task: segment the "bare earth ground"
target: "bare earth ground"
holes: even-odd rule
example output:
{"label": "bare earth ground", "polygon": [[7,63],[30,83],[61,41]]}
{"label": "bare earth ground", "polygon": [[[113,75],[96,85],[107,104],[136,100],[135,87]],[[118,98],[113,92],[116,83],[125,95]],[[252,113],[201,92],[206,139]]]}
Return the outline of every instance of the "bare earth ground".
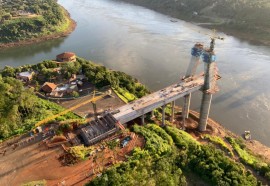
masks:
{"label": "bare earth ground", "polygon": [[[134,146],[144,147],[144,140],[142,137],[138,137],[133,144],[132,140],[124,149],[116,148],[116,153],[106,148],[102,151],[97,153],[97,159],[94,164],[92,157],[73,166],[63,166],[57,158],[64,153],[63,149],[59,147],[50,149],[48,149],[45,145],[37,143],[18,149],[13,150],[12,146],[6,146],[0,145],[0,150],[7,149],[5,155],[0,154],[0,186],[16,186],[30,181],[46,179],[48,185],[83,185],[93,178],[104,169],[107,163],[112,161],[112,157],[116,154],[115,162],[125,161],[125,155],[130,153]],[[264,157],[266,161],[270,162],[270,148],[267,147],[261,144],[257,141],[252,140],[245,142],[248,148],[252,151]],[[229,136],[238,137],[211,119],[209,119],[206,133],[208,133],[222,137]],[[198,113],[191,111],[191,115],[188,121],[189,126],[188,131],[196,138],[200,140],[201,133],[197,132],[193,129],[196,125]],[[203,182],[200,182],[198,177],[197,179],[195,175],[188,175],[187,180],[195,180],[189,184],[192,185],[207,185]],[[176,118],[175,124],[179,126],[180,116],[179,113]],[[122,138],[118,134],[117,138]],[[96,149],[99,147],[96,144]]]}
{"label": "bare earth ground", "polygon": [[[102,113],[104,110],[111,109],[115,109],[125,104],[113,91],[112,92],[111,96],[105,96],[104,98],[97,101],[96,100],[97,110],[98,113]],[[77,109],[73,110],[74,113],[83,117],[87,115],[91,117],[92,115],[93,117],[93,107],[92,103],[88,103]],[[76,105],[89,100],[93,98],[93,96],[91,95],[85,97],[67,101],[61,101],[59,104],[64,107],[67,108],[69,108]]]}
{"label": "bare earth ground", "polygon": [[[108,162],[110,162],[114,153],[109,149],[105,148],[102,152],[98,152],[98,158],[94,164],[91,157],[88,159],[77,164],[73,166],[63,166],[57,158],[65,151],[60,147],[49,149],[43,144],[36,144],[29,146],[22,149],[18,149],[12,150],[10,147],[5,155],[1,157],[0,164],[0,186],[15,186],[32,181],[37,180],[41,180],[45,179],[48,185],[61,185],[62,182],[69,186],[74,185],[83,185],[88,182],[96,176],[103,168]],[[126,147],[122,148],[116,148],[115,157],[115,163],[123,161],[126,159],[125,155],[130,153],[135,146],[139,147],[143,147],[144,143],[144,139],[142,137],[138,137],[131,140]],[[95,169],[95,174],[93,174],[93,169]]]}

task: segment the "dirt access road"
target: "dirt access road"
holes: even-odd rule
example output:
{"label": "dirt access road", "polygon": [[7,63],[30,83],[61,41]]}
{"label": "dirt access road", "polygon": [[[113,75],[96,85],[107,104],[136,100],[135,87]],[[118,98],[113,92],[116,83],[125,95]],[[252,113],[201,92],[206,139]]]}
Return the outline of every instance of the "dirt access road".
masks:
{"label": "dirt access road", "polygon": [[[118,162],[125,161],[126,155],[130,153],[134,147],[143,147],[144,143],[144,139],[142,137],[138,137],[133,143],[132,141],[124,148],[117,147],[114,152],[107,148],[96,153],[97,157],[95,163],[92,156],[88,159],[72,166],[63,166],[58,159],[59,156],[64,153],[63,147],[58,147],[49,149],[43,144],[37,143],[18,149],[9,148],[4,156],[0,154],[0,186],[18,186],[27,182],[45,179],[49,186],[54,186],[61,185],[61,183],[65,183],[65,185],[83,185],[95,177],[104,167],[108,167],[108,163],[112,161]],[[94,146],[98,149],[99,144]],[[93,169],[95,170],[93,175]]]}

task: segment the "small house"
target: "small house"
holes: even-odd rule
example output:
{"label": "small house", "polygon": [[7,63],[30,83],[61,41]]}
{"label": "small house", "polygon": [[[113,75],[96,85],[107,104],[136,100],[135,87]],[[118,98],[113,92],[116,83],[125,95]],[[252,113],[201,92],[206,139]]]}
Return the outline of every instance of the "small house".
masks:
{"label": "small house", "polygon": [[16,78],[24,81],[27,82],[31,80],[34,74],[34,72],[27,71],[25,72],[18,73],[16,77],[18,77]]}
{"label": "small house", "polygon": [[45,92],[46,93],[50,93],[54,90],[56,90],[54,89],[58,86],[56,84],[48,82],[45,82],[41,88],[41,90]]}
{"label": "small house", "polygon": [[76,61],[76,57],[75,53],[71,52],[66,52],[62,53],[56,56],[56,61],[59,62],[72,62]]}

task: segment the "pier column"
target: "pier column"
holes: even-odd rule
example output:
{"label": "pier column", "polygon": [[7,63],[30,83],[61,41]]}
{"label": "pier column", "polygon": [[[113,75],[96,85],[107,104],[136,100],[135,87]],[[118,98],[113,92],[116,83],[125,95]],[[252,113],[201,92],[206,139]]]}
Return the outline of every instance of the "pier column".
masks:
{"label": "pier column", "polygon": [[174,122],[175,110],[175,102],[174,100],[171,104],[171,122],[173,123]]}
{"label": "pier column", "polygon": [[145,115],[144,113],[141,117],[141,121],[142,125],[145,125]]}
{"label": "pier column", "polygon": [[163,105],[162,108],[162,126],[165,126],[165,109],[166,105]]}
{"label": "pier column", "polygon": [[151,118],[155,118],[154,111],[153,109],[151,112]]}
{"label": "pier column", "polygon": [[204,92],[203,95],[200,111],[199,127],[199,131],[205,131],[207,126],[207,122],[209,114],[211,103],[212,98],[212,94],[211,94]]}
{"label": "pier column", "polygon": [[183,107],[182,112],[183,121],[185,121],[185,119],[187,119],[189,115],[190,106],[191,94],[187,94],[189,95],[184,96],[184,103]]}

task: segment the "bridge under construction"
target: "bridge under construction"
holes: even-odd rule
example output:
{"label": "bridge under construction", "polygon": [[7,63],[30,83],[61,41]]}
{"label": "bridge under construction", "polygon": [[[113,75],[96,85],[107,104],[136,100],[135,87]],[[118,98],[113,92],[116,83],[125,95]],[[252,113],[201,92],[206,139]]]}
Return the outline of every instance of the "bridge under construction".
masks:
{"label": "bridge under construction", "polygon": [[[86,145],[91,145],[107,137],[118,130],[122,129],[123,124],[141,116],[142,124],[144,124],[145,114],[153,112],[154,109],[162,107],[162,120],[161,125],[165,127],[165,108],[167,104],[172,104],[171,121],[174,121],[174,113],[175,101],[181,98],[184,98],[184,103],[182,111],[182,129],[185,129],[185,124],[186,120],[189,116],[189,111],[191,96],[192,93],[200,90],[202,91],[202,99],[200,111],[200,116],[198,130],[201,131],[205,131],[207,126],[207,122],[210,110],[212,95],[213,94],[218,91],[216,80],[220,79],[215,61],[216,57],[214,52],[215,40],[220,38],[215,37],[211,37],[210,47],[206,48],[200,43],[195,44],[191,51],[191,59],[185,76],[178,82],[165,88],[145,96],[139,99],[120,107],[109,113],[104,114],[94,121],[83,127],[80,132]],[[204,72],[199,75],[196,75],[197,66],[201,63],[201,59],[204,64]],[[104,121],[110,121],[106,123],[104,125]],[[94,127],[95,131],[92,131]],[[103,128],[107,129],[103,130]]]}

